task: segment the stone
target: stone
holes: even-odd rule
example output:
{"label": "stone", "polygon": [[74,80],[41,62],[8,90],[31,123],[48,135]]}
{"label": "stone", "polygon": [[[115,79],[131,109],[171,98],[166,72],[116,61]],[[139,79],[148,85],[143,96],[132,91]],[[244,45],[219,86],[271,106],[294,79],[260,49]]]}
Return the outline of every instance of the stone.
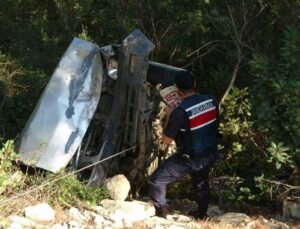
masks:
{"label": "stone", "polygon": [[161,225],[156,225],[152,228],[155,229],[165,229],[165,227]]}
{"label": "stone", "polygon": [[126,199],[130,190],[130,184],[127,178],[123,175],[116,175],[116,176],[106,179],[106,180],[105,184],[109,192],[111,198],[116,201],[118,202],[123,201]]}
{"label": "stone", "polygon": [[208,227],[202,226],[198,223],[194,222],[189,222],[185,227],[185,229],[195,229],[210,228],[214,228],[212,227]]}
{"label": "stone", "polygon": [[40,203],[42,204],[37,204],[37,205],[25,208],[25,217],[37,223],[42,224],[50,224],[54,222],[55,218],[55,212],[49,205],[45,203]]}
{"label": "stone", "polygon": [[169,215],[168,214],[167,219],[172,220],[178,222],[186,223],[191,221],[191,218],[185,215],[177,214],[172,214],[174,215]]}
{"label": "stone", "polygon": [[168,229],[185,229],[185,227],[183,226],[172,225],[168,226]]}
{"label": "stone", "polygon": [[168,202],[171,207],[176,210],[178,210],[184,214],[188,214],[189,211],[193,211],[197,209],[198,206],[196,202],[188,199],[175,199],[173,200]]}
{"label": "stone", "polygon": [[140,221],[136,221],[132,223],[132,229],[147,229],[147,227],[145,223],[146,222]]}
{"label": "stone", "polygon": [[[82,210],[75,208],[70,208],[68,211],[61,209],[61,212],[57,211],[55,219],[51,224],[40,224],[28,218],[16,215],[13,215],[8,218],[0,218],[0,227],[15,229],[23,228],[52,229],[82,228],[91,229],[97,228],[114,229],[120,228],[147,229],[161,229],[179,229],[183,228],[188,229],[215,228],[243,228],[247,229],[264,228],[276,229],[279,228],[285,229],[294,228],[289,225],[271,218],[268,220],[261,216],[253,218],[241,213],[227,213],[220,216],[212,216],[211,220],[205,221],[196,221],[186,216],[180,211],[177,213],[168,214],[166,219],[154,216],[154,208],[152,203],[137,201],[123,201],[121,205],[116,206],[114,200],[108,199],[101,201],[101,205],[96,208],[90,208]],[[210,206],[211,215],[216,215],[220,214],[217,207]],[[182,207],[192,206],[192,202],[186,201],[182,201],[183,205]],[[59,221],[59,214],[64,216]]]}
{"label": "stone", "polygon": [[109,229],[113,228],[112,223],[113,222],[107,221],[106,221],[103,223],[103,227],[101,228]]}
{"label": "stone", "polygon": [[9,216],[9,221],[10,219],[11,223],[14,223],[19,224],[24,227],[34,227],[35,225],[35,223],[31,221],[31,220],[24,217],[23,217],[16,215],[13,215]]}
{"label": "stone", "polygon": [[152,203],[146,203],[139,201],[125,201],[120,204],[121,205],[116,206],[114,200],[110,200],[106,199],[107,200],[102,200],[100,204],[101,204],[104,210],[103,212],[104,216],[105,217],[110,218],[113,222],[115,226],[119,226],[122,225],[128,227],[132,227],[132,223],[136,221],[140,221],[146,219],[147,219],[154,215],[155,211],[155,210]]}
{"label": "stone", "polygon": [[153,204],[151,203],[139,201],[132,201],[133,204],[142,205],[144,206],[145,210],[145,215],[149,217],[151,217],[155,215],[155,209]]}
{"label": "stone", "polygon": [[97,212],[99,212],[103,211],[103,207],[101,206],[96,206],[92,207],[93,210]]}
{"label": "stone", "polygon": [[21,224],[14,222],[7,228],[10,229],[23,229],[24,228]]}
{"label": "stone", "polygon": [[159,217],[155,216],[144,220],[143,222],[146,224],[147,228],[171,228],[169,227],[176,228],[185,228],[186,223],[183,223],[174,221],[169,217],[166,219]]}
{"label": "stone", "polygon": [[59,224],[55,224],[50,228],[53,229],[68,229],[68,226],[66,225]]}
{"label": "stone", "polygon": [[125,226],[124,222],[122,220],[120,221],[114,221],[111,226],[113,227],[111,228],[125,228],[129,226]]}
{"label": "stone", "polygon": [[292,217],[298,219],[300,219],[300,201],[292,200],[285,199],[283,203],[283,215],[285,218],[289,218]]}
{"label": "stone", "polygon": [[223,214],[223,211],[220,210],[219,206],[209,206],[208,209],[207,214],[211,217],[219,216]]}
{"label": "stone", "polygon": [[256,221],[252,221],[250,222],[245,225],[245,229],[249,229],[260,228],[263,226],[261,225]]}
{"label": "stone", "polygon": [[250,222],[251,220],[251,218],[245,214],[241,213],[228,212],[230,213],[226,213],[216,218],[216,219],[222,223],[226,224],[230,224],[235,225],[244,226]]}
{"label": "stone", "polygon": [[87,210],[85,210],[82,214],[84,218],[84,221],[87,221],[91,219],[92,217],[92,212]]}
{"label": "stone", "polygon": [[85,219],[84,215],[80,213],[80,212],[77,208],[71,207],[69,210],[69,216],[74,220],[79,222],[83,222]]}
{"label": "stone", "polygon": [[105,221],[104,217],[99,215],[95,216],[94,217],[94,222],[96,226],[98,226],[102,225]]}
{"label": "stone", "polygon": [[81,228],[82,227],[83,229],[83,225],[81,225],[78,221],[74,220],[72,220],[68,222],[68,224],[70,227]]}

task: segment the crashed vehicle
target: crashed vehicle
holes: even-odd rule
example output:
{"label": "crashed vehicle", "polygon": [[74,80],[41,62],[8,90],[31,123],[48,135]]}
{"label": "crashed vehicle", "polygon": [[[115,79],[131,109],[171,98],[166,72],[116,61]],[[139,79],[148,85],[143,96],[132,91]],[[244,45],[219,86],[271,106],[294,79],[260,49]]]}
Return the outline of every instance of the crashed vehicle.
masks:
{"label": "crashed vehicle", "polygon": [[174,75],[183,69],[149,61],[148,56],[155,46],[141,31],[135,30],[120,44],[104,46],[100,48],[95,44],[75,37],[61,59],[26,125],[21,134],[17,144],[17,149],[24,164],[53,172],[57,172],[63,168],[67,167],[74,171],[93,164],[114,155],[123,150],[128,150],[123,154],[109,159],[81,171],[78,176],[92,186],[101,186],[107,176],[122,173],[128,177],[136,191],[144,184],[146,171],[150,165],[157,157],[157,146],[158,142],[153,133],[153,123],[161,112],[160,105],[161,101],[157,85],[164,87],[174,84]]}

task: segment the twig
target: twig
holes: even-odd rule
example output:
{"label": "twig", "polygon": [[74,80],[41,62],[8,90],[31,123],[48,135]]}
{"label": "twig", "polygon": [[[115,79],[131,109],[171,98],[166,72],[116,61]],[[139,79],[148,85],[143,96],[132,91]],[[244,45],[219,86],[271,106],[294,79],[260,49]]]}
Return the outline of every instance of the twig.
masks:
{"label": "twig", "polygon": [[207,43],[203,45],[199,48],[192,52],[188,54],[187,53],[187,57],[189,57],[196,53],[199,53],[199,51],[207,46],[211,45],[212,44],[221,41],[219,40],[212,40],[214,41],[207,42]]}
{"label": "twig", "polygon": [[262,180],[267,182],[273,184],[280,186],[283,186],[290,189],[294,190],[298,190],[299,189],[300,191],[300,186],[294,186],[287,184],[277,181],[275,181],[267,179],[262,179]]}
{"label": "twig", "polygon": [[[276,186],[277,188],[276,192],[279,188],[279,187],[283,187],[287,189],[283,192],[279,194],[277,198],[280,199],[281,199],[287,196],[288,194],[289,193],[293,191],[300,191],[300,186],[294,186],[287,184],[277,181],[275,181],[267,179],[261,179],[264,181],[271,184]],[[299,196],[292,196],[295,198],[300,198]]]}
{"label": "twig", "polygon": [[170,57],[169,60],[171,61],[177,51],[177,45],[172,52]]}
{"label": "twig", "polygon": [[174,23],[171,23],[164,32],[161,36],[161,39],[163,39],[167,34],[172,27],[173,27]]}
{"label": "twig", "polygon": [[225,100],[229,93],[232,88],[236,78],[239,68],[242,58],[242,57],[238,52],[238,59],[235,65],[231,80],[228,87],[227,88],[221,100],[220,99],[219,108],[220,109],[224,103]]}
{"label": "twig", "polygon": [[153,19],[152,12],[151,1],[149,0],[148,3],[150,16],[151,22],[153,33],[154,38],[156,43],[159,43],[158,37],[157,36],[155,24]]}
{"label": "twig", "polygon": [[240,49],[241,40],[240,39],[240,34],[238,34],[234,19],[230,8],[227,1],[226,0],[226,5],[228,10],[231,21],[235,36],[237,40],[237,42],[235,42],[238,49]]}
{"label": "twig", "polygon": [[197,59],[198,61],[198,59],[203,57],[210,53],[216,46],[217,48],[217,45],[214,46],[206,52],[202,54],[201,55],[196,57],[193,61],[186,65],[180,68],[185,68],[193,64],[193,62],[194,64]]}

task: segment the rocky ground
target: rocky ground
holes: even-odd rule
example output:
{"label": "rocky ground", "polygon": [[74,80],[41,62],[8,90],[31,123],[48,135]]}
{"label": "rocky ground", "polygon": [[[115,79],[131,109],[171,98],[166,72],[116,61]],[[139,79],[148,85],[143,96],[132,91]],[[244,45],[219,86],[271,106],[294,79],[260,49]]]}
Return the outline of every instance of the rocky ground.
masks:
{"label": "rocky ground", "polygon": [[[169,212],[166,219],[154,216],[155,211],[152,203],[147,199],[140,201],[135,200],[125,201],[128,195],[130,188],[130,184],[124,175],[119,175],[108,179],[106,183],[111,199],[105,199],[100,202],[98,206],[91,207],[84,205],[80,209],[72,207],[68,209],[63,209],[59,206],[51,206],[46,203],[41,203],[21,209],[16,209],[16,212],[22,212],[22,214],[6,216],[1,218],[1,214],[6,214],[0,211],[0,228],[8,228],[12,229],[27,228],[49,228],[56,229],[79,228],[114,228],[124,228],[145,229],[156,228],[154,229],[167,228],[171,229],[188,228],[192,229],[203,228],[221,228],[219,229],[242,228],[252,229],[261,228],[300,228],[300,223],[294,220],[286,220],[280,215],[272,217],[264,217],[260,215],[251,217],[245,214],[236,212],[224,212],[217,206],[210,206],[208,211],[209,219],[205,221],[197,221],[192,218],[186,216],[187,212],[196,209],[196,203],[188,200],[173,200],[168,202]],[[294,205],[289,205],[286,209],[286,213],[292,213],[291,208],[298,212]]]}
{"label": "rocky ground", "polygon": [[14,229],[25,228],[50,228],[55,229],[78,228],[131,228],[140,229],[153,228],[157,229],[162,228],[171,228],[169,229],[186,228],[194,229],[201,228],[254,228],[300,228],[300,224],[296,222],[284,222],[280,217],[276,219],[274,218],[267,219],[261,216],[250,217],[242,213],[229,212],[225,213],[220,210],[218,206],[210,206],[208,213],[211,219],[204,221],[196,221],[184,215],[188,209],[195,208],[195,203],[190,201],[184,200],[180,201],[178,200],[172,201],[172,212],[168,214],[167,219],[154,216],[154,206],[149,202],[135,201],[116,201],[105,198],[98,206],[82,209],[72,208],[64,210],[58,207],[53,208],[45,203],[39,204],[25,208],[23,215],[13,215],[1,220],[2,227]]}

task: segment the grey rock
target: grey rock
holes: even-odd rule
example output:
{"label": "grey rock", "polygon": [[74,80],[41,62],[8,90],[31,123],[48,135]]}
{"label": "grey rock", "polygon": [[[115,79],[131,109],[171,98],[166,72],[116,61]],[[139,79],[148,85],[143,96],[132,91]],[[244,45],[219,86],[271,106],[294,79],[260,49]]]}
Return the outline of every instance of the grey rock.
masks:
{"label": "grey rock", "polygon": [[168,219],[176,222],[187,223],[191,221],[191,218],[185,215],[175,214],[171,214],[173,215],[168,215],[167,218]]}
{"label": "grey rock", "polygon": [[25,217],[37,223],[42,224],[50,224],[54,222],[55,218],[55,211],[46,203],[40,203],[42,204],[37,204],[37,205],[25,208]]}
{"label": "grey rock", "polygon": [[220,210],[219,206],[215,206],[215,205],[213,206],[209,206],[208,209],[207,213],[210,217],[214,217],[222,215],[224,212]]}
{"label": "grey rock", "polygon": [[7,228],[10,229],[23,229],[24,227],[19,223],[14,222]]}
{"label": "grey rock", "polygon": [[8,217],[10,218],[9,219],[11,223],[19,224],[24,227],[34,227],[35,225],[35,223],[29,219],[27,219],[27,218],[16,215],[12,215]]}
{"label": "grey rock", "polygon": [[117,175],[115,176],[107,179],[105,183],[107,188],[109,191],[110,197],[114,200],[118,202],[123,201],[126,199],[130,190],[130,184],[127,178],[123,175]]}
{"label": "grey rock", "polygon": [[[190,229],[213,228],[238,228],[253,229],[260,228],[277,229],[281,228],[285,229],[292,228],[287,225],[274,219],[267,220],[263,217],[260,217],[253,219],[245,214],[232,212],[230,213],[222,214],[222,211],[216,206],[209,206],[210,221],[196,221],[182,214],[182,210],[177,213],[168,214],[166,219],[154,216],[154,208],[152,203],[137,201],[122,201],[119,206],[115,204],[115,200],[106,199],[101,201],[101,206],[95,207],[88,210],[80,210],[76,208],[70,208],[69,210],[58,213],[67,216],[62,218],[58,218],[57,222],[48,220],[49,223],[40,224],[34,221],[29,218],[13,215],[9,217],[10,224],[8,228],[14,229],[25,228],[36,228],[40,229],[49,228],[56,229],[83,228],[92,229],[97,228],[114,229],[118,228],[149,229],[168,229]],[[187,211],[189,207],[194,207],[194,203],[186,200],[184,200],[182,205]]]}
{"label": "grey rock", "polygon": [[101,203],[100,203],[105,210],[103,213],[104,216],[107,216],[115,222],[124,221],[133,223],[131,222],[142,220],[150,217],[154,215],[155,211],[153,205],[149,203],[146,203],[138,201],[125,201],[118,206],[115,205],[113,200],[111,200],[105,199],[107,200],[102,200]]}
{"label": "grey rock", "polygon": [[104,217],[100,215],[95,215],[94,218],[94,222],[96,227],[100,227],[105,221]]}
{"label": "grey rock", "polygon": [[51,229],[68,229],[68,226],[65,224],[53,224],[55,225],[51,226]]}
{"label": "grey rock", "polygon": [[83,225],[81,225],[78,221],[72,220],[68,222],[69,227],[71,227],[75,228],[73,227],[77,228],[81,228],[82,227],[83,229]]}
{"label": "grey rock", "polygon": [[103,207],[101,206],[96,206],[92,207],[93,210],[97,212],[99,212],[103,211]]}
{"label": "grey rock", "polygon": [[81,222],[85,221],[85,218],[83,214],[81,214],[81,213],[77,208],[71,207],[68,212],[69,212],[69,216],[75,221]]}
{"label": "grey rock", "polygon": [[300,219],[300,201],[292,200],[285,199],[283,203],[283,216],[287,218],[291,218],[292,217],[298,219]]}
{"label": "grey rock", "polygon": [[251,218],[245,214],[241,213],[237,213],[231,212],[230,213],[226,213],[216,218],[219,221],[224,224],[230,224],[238,226],[244,226],[250,222],[251,220]]}

